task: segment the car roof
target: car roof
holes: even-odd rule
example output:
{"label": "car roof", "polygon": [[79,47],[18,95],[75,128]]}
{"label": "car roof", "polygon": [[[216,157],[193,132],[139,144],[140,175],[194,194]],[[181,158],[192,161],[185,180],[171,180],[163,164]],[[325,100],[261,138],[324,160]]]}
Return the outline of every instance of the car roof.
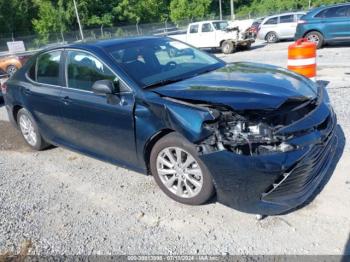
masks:
{"label": "car roof", "polygon": [[313,16],[317,14],[321,11],[331,8],[336,7],[346,6],[350,5],[350,3],[348,2],[346,3],[341,3],[329,5],[324,5],[311,9],[307,14],[308,18],[309,16]]}
{"label": "car roof", "polygon": [[264,21],[268,20],[268,19],[282,16],[287,15],[302,14],[306,14],[306,12],[304,11],[296,11],[294,12],[289,12],[277,14],[265,17]]}
{"label": "car roof", "polygon": [[133,37],[119,38],[106,40],[86,41],[82,41],[69,44],[64,44],[51,47],[44,49],[40,52],[44,52],[53,51],[59,49],[70,49],[68,48],[76,49],[80,49],[90,51],[94,51],[97,49],[103,49],[108,48],[114,46],[123,45],[129,43],[142,42],[147,40],[158,39],[164,38],[165,37],[155,36],[144,36],[140,37]]}

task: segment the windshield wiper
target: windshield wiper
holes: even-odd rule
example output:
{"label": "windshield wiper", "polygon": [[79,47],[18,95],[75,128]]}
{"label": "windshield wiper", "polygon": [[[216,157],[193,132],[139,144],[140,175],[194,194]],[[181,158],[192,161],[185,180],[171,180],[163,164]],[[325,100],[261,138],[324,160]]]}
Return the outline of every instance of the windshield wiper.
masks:
{"label": "windshield wiper", "polygon": [[181,81],[186,79],[188,79],[183,77],[183,78],[166,79],[164,80],[158,81],[151,84],[145,86],[144,88],[152,88],[162,86],[173,83]]}

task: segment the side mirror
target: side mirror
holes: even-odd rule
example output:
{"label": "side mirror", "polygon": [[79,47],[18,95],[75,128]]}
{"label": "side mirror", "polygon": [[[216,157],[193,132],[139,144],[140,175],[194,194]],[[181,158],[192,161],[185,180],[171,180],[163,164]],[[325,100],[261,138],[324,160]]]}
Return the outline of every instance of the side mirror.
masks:
{"label": "side mirror", "polygon": [[119,90],[116,90],[115,85],[112,81],[108,80],[99,80],[94,83],[92,87],[92,91],[96,94],[101,95],[110,95],[115,93]]}

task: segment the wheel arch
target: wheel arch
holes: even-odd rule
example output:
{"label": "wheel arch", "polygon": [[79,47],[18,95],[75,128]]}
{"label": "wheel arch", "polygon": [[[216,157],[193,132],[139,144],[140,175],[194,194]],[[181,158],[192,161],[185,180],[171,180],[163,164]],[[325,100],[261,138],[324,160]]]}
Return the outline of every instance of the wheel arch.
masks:
{"label": "wheel arch", "polygon": [[303,35],[303,37],[306,37],[307,34],[311,32],[317,32],[323,36],[324,38],[325,36],[320,30],[316,29],[309,29],[311,30],[307,30]]}
{"label": "wheel arch", "polygon": [[14,105],[12,111],[12,115],[14,120],[16,124],[18,123],[17,120],[18,112],[25,107],[21,106],[22,105]]}
{"label": "wheel arch", "polygon": [[227,41],[228,42],[232,42],[233,44],[234,45],[235,45],[235,41],[232,39],[223,39],[225,40],[221,40],[220,45],[221,48],[222,46],[222,44]]}
{"label": "wheel arch", "polygon": [[150,138],[146,143],[143,150],[143,155],[145,163],[145,165],[147,169],[147,174],[150,175],[151,175],[150,168],[150,162],[151,152],[155,144],[162,138],[170,133],[175,132],[173,129],[166,128],[157,132],[153,135]]}

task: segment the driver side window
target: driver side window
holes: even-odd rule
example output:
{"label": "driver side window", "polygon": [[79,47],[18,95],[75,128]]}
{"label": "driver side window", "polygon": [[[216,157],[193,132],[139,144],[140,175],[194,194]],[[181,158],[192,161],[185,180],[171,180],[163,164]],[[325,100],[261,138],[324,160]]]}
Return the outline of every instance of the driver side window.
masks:
{"label": "driver side window", "polygon": [[77,89],[87,91],[92,91],[92,87],[95,82],[99,80],[111,80],[115,83],[116,77],[112,71],[108,69],[105,65],[93,56],[83,52],[75,51],[69,51],[67,59],[67,70],[68,88]]}
{"label": "driver side window", "polygon": [[213,30],[213,29],[210,23],[206,23],[202,25],[202,31],[203,33],[212,32]]}

